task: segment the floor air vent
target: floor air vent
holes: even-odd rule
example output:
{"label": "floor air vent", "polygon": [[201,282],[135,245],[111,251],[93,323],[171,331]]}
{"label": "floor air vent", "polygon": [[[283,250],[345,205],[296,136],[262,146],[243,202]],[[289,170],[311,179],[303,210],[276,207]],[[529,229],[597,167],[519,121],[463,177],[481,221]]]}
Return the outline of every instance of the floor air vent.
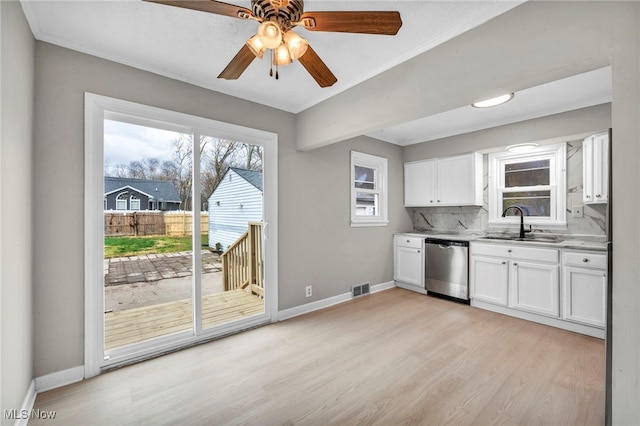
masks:
{"label": "floor air vent", "polygon": [[352,296],[353,298],[365,295],[370,293],[370,283],[367,282],[360,285],[352,286]]}

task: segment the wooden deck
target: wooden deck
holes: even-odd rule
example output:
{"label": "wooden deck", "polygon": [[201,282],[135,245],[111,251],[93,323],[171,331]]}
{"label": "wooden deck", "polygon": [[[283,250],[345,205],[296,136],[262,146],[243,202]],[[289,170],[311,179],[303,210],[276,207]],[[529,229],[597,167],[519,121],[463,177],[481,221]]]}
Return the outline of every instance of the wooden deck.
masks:
{"label": "wooden deck", "polygon": [[[193,310],[191,299],[182,300],[105,314],[105,351],[126,345],[177,332],[191,329],[193,322],[192,318]],[[239,318],[258,314],[264,312],[264,300],[242,290],[234,290],[221,293],[212,294],[203,296],[202,304],[203,318],[203,327],[207,327],[228,322]]]}

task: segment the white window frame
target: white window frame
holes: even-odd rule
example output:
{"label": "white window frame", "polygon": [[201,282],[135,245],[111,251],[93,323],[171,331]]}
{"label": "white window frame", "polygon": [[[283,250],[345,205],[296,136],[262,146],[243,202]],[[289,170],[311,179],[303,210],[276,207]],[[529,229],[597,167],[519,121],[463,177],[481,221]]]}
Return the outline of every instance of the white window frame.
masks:
{"label": "white window frame", "polygon": [[[124,210],[124,211],[128,210],[127,198],[128,192],[127,193],[126,191],[121,193],[116,196],[116,210],[120,210],[118,211]],[[120,197],[125,197],[123,198]]]}
{"label": "white window frame", "polygon": [[[377,226],[388,226],[387,188],[388,174],[388,162],[387,158],[377,156],[355,151],[351,151],[350,172],[350,214],[351,218],[350,222],[352,227]],[[356,196],[358,192],[377,195],[378,199],[378,208],[377,215],[373,216],[366,216],[356,215],[357,204]],[[374,183],[375,189],[364,189],[355,187],[355,166],[370,168],[375,170],[374,177]]]}
{"label": "white window frame", "polygon": [[505,188],[505,165],[519,162],[550,159],[550,184],[543,186],[530,186],[517,188],[521,191],[542,190],[549,190],[551,194],[550,217],[525,216],[525,225],[535,225],[540,228],[559,229],[566,229],[566,143],[550,145],[542,145],[527,153],[518,153],[504,152],[488,154],[488,160],[489,223],[489,227],[510,227],[519,226],[520,220],[519,215],[502,217],[502,199]]}
{"label": "white window frame", "polygon": [[130,210],[135,211],[139,211],[140,209],[140,199],[136,196],[133,193],[130,198]]}

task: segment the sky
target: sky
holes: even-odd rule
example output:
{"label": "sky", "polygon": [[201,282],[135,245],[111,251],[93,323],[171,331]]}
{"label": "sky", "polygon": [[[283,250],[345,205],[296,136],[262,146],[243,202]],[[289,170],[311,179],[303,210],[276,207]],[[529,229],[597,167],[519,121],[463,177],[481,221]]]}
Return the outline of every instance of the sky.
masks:
{"label": "sky", "polygon": [[172,160],[174,150],[172,145],[172,141],[180,137],[180,133],[148,127],[130,124],[122,122],[109,120],[104,120],[104,154],[105,164],[112,167],[121,164],[128,165],[130,161],[139,160],[146,158],[158,158],[161,163],[166,160]]}

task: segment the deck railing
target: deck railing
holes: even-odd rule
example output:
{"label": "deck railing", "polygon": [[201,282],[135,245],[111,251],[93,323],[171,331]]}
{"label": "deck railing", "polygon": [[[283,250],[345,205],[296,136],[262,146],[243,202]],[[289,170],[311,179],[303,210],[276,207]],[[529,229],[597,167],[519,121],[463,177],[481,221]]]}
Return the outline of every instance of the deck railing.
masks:
{"label": "deck railing", "polygon": [[221,255],[222,262],[223,282],[224,290],[227,291],[249,288],[250,292],[260,297],[264,297],[264,278],[262,244],[262,223],[258,222],[250,222],[247,231]]}

